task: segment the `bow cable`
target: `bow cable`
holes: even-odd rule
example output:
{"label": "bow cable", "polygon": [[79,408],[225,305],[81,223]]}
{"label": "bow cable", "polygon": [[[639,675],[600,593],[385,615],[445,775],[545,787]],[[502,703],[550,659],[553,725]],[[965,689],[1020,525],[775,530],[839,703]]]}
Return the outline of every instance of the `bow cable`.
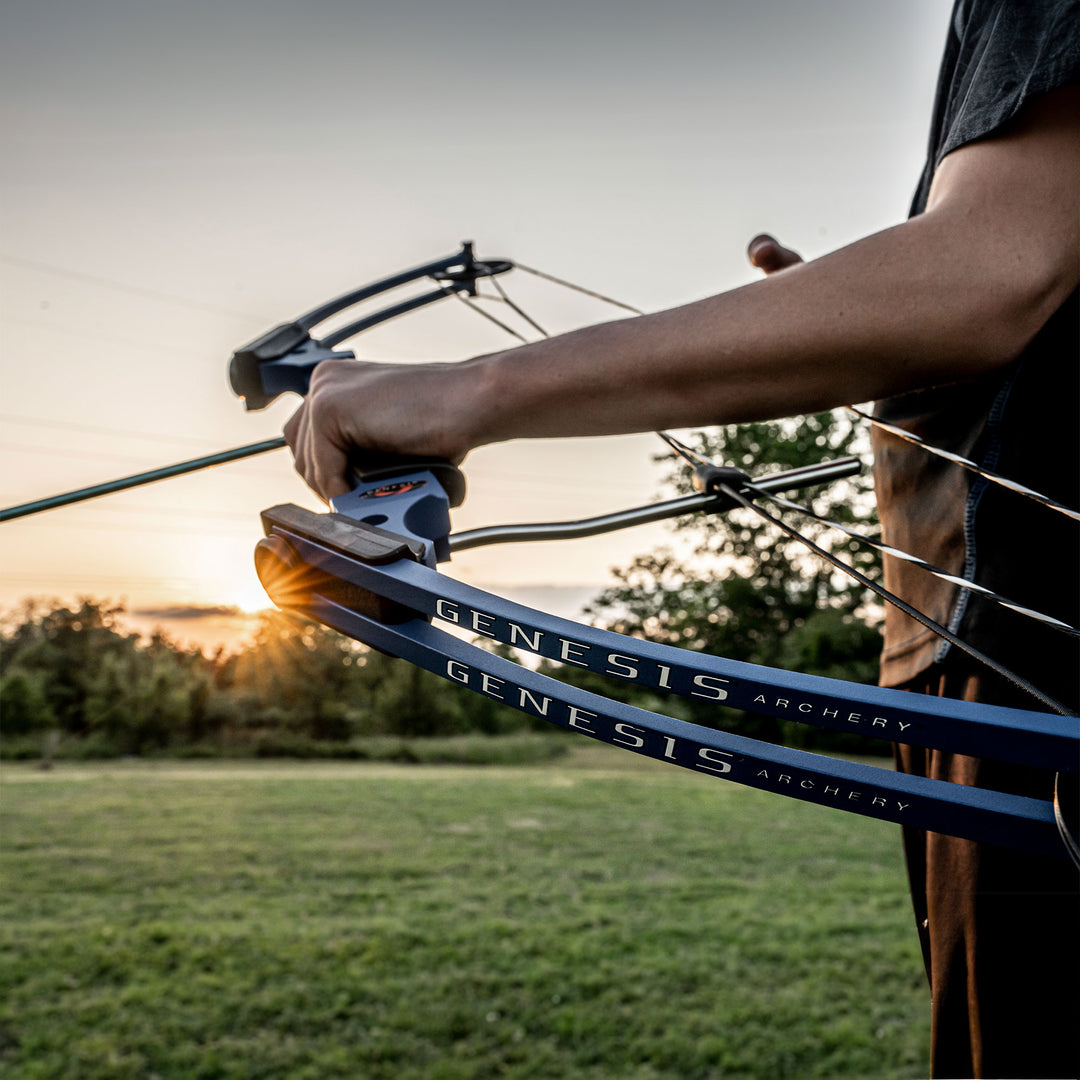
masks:
{"label": "bow cable", "polygon": [[661,431],[655,433],[680,457],[693,467],[702,466],[716,467],[714,463],[667,432]]}
{"label": "bow cable", "polygon": [[[1080,636],[1080,630],[1063,621],[1017,603],[983,586],[940,569],[918,557],[851,528],[774,494],[762,490],[758,492],[786,508],[801,512],[829,527],[834,528],[884,553],[915,565],[941,579],[1072,636]],[[958,455],[928,443],[917,436],[850,405],[849,412],[989,480],[1079,521],[1079,513],[1023,485],[985,469]],[[518,268],[575,291],[639,315],[645,314],[641,310],[570,282],[516,263]],[[690,465],[718,468],[713,462],[667,432],[657,431],[657,435],[680,457]],[[502,298],[520,315],[546,336],[550,336],[508,298],[501,285],[492,277],[492,282]],[[1011,677],[1003,667],[1000,671],[1029,692],[1033,692],[1019,676]],[[931,620],[926,625],[938,632],[944,629]],[[800,533],[792,532],[794,538],[809,543]],[[771,519],[787,532],[787,527],[775,519]],[[750,503],[751,508],[760,513],[760,508]],[[1040,692],[1035,692],[1040,701],[1044,699]],[[882,591],[883,598],[888,599],[887,590]],[[957,638],[958,647],[965,648]],[[951,641],[947,634],[940,635]]]}
{"label": "bow cable", "polygon": [[1074,637],[1080,637],[1080,630],[1063,621],[1017,603],[975,582],[950,573],[920,558],[886,543],[881,540],[819,514],[810,508],[768,491],[755,484],[755,493],[763,495],[778,505],[809,517],[829,527],[840,531],[888,555],[910,563],[949,583],[971,592],[1013,611]]}
{"label": "bow cable", "polygon": [[[1031,695],[1043,704],[1064,715],[1075,715],[1072,711],[1041,691],[1027,680],[995,661],[961,639],[951,631],[832,554],[806,536],[735,491],[729,484],[721,481],[707,484],[709,490],[719,491],[731,497],[738,505],[751,510],[801,543],[823,559],[914,619]],[[788,500],[753,482],[743,482],[743,490],[769,499],[777,504],[804,514],[890,555],[903,559],[943,579],[1000,604],[1025,616],[1075,636],[1080,636],[1080,631],[1066,623],[1015,603],[978,584],[956,577],[912,555]],[[665,441],[686,460],[696,459],[703,465],[713,469],[722,469],[670,435],[662,434]]]}
{"label": "bow cable", "polygon": [[[1024,485],[986,469],[961,456],[929,443],[912,433],[853,406],[846,406],[848,411],[873,425],[920,446],[929,453],[939,456],[1013,492],[1034,500],[1075,520],[1080,521],[1080,513]],[[640,316],[646,314],[643,310],[592,290],[525,265],[515,261],[516,268],[538,277]],[[515,310],[527,321],[537,325],[514,305]],[[492,283],[505,298],[505,292],[492,277]],[[686,457],[669,442],[680,456]]]}
{"label": "bow cable", "polygon": [[499,299],[506,304],[521,318],[528,323],[540,334],[545,338],[551,335],[517,304],[512,300],[496,277],[491,277],[490,282],[499,295]]}
{"label": "bow cable", "polygon": [[[1063,621],[1017,603],[973,581],[959,577],[901,549],[892,546],[879,539],[819,514],[810,508],[791,501],[766,488],[760,480],[748,488],[783,507],[800,513],[891,556],[908,562],[941,579],[1072,636],[1080,637],[1080,630]],[[681,456],[691,463],[695,461],[711,469],[719,468],[714,463],[668,434],[660,433],[662,438]]]}
{"label": "bow cable", "polygon": [[493,323],[505,332],[524,344],[530,344],[529,340],[519,332],[478,305],[470,298],[439,283],[444,290],[447,296],[452,296],[470,310]]}
{"label": "bow cable", "polygon": [[[950,643],[965,652],[1033,697],[1051,710],[1066,716],[1075,716],[1074,712],[1034,686],[1029,681],[983,653],[931,618],[843,561],[788,524],[759,506],[728,484],[720,483],[717,489],[742,507],[751,510],[805,546],[814,553]],[[748,489],[756,494],[754,484],[748,485]]]}
{"label": "bow cable", "polygon": [[[541,272],[515,262],[516,267],[571,290],[631,312],[639,316],[646,314],[642,310],[565,280]],[[497,300],[506,304],[521,318],[535,329],[545,340],[552,336],[518,305],[510,297],[496,278],[492,276],[491,283],[498,293],[498,297],[485,297],[478,294],[479,298]],[[656,435],[664,441],[680,456],[690,464],[712,464],[665,431],[656,431]],[[470,308],[491,321],[519,340],[526,341],[522,335],[481,309],[468,298],[456,292],[456,297]]]}
{"label": "bow cable", "polygon": [[853,406],[847,406],[848,411],[877,427],[920,447],[929,453],[942,458],[967,470],[982,478],[1035,501],[1048,508],[1059,512],[1076,521],[1080,521],[1080,513],[1028,487],[985,468],[959,455],[929,443],[913,433]]}
{"label": "bow cable", "polygon": [[643,310],[631,305],[546,273],[527,266],[519,262],[514,262],[517,268],[540,278],[562,286],[640,316],[646,314]]}
{"label": "bow cable", "polygon": [[[0,522],[17,518],[177,476],[284,447],[285,439],[278,437],[22,504],[0,509]],[[423,276],[429,277],[445,295],[454,296],[470,309],[488,320],[519,341],[528,342],[523,335],[446,283],[430,264],[363,288],[321,307],[303,318],[309,324],[322,316],[394,285]],[[873,424],[1006,488],[1077,520],[1079,513],[1021,484],[984,469],[962,457],[928,443],[915,435],[850,405],[848,411]],[[645,314],[641,309],[585,287],[520,263],[514,263],[516,267],[527,273],[636,315]],[[498,271],[484,274],[499,295],[490,297],[477,292],[477,298],[505,303],[521,318],[545,338],[551,335],[508,296],[495,275],[505,267],[501,263]],[[673,451],[692,465],[713,464],[666,432],[656,432]],[[364,319],[334,333],[326,342],[336,344],[366,327],[370,320]],[[407,301],[384,314],[405,313],[436,294],[428,294],[416,301]],[[889,553],[930,570],[936,570],[915,557],[896,549],[887,549]],[[824,522],[878,547],[881,543],[833,522]],[[1040,618],[1038,613],[1001,601],[1031,617]],[[982,588],[966,581],[962,586],[978,593]],[[1057,621],[1044,616],[1040,619],[1052,625]]]}

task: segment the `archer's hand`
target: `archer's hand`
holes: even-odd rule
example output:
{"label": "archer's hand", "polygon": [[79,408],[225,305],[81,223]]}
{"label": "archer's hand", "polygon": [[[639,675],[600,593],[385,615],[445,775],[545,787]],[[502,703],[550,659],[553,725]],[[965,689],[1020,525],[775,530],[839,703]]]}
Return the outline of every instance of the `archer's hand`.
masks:
{"label": "archer's hand", "polygon": [[368,450],[437,456],[460,462],[471,443],[460,433],[462,420],[468,415],[465,381],[470,364],[393,365],[346,360],[324,362],[315,367],[306,399],[284,427],[284,435],[294,455],[296,472],[325,500],[347,493],[351,488],[348,457],[357,451]]}

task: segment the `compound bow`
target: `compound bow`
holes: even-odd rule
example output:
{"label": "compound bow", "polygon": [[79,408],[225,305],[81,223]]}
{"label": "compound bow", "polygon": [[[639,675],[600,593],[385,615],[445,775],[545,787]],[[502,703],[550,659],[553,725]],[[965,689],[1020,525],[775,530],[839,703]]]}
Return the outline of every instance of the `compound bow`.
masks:
{"label": "compound bow", "polygon": [[[849,573],[856,573],[756,503],[761,497],[808,514],[778,493],[849,476],[861,466],[855,457],[770,475],[760,481],[705,460],[668,434],[659,434],[694,467],[695,494],[579,521],[497,526],[452,534],[449,511],[465,498],[464,474],[449,462],[370,453],[354,464],[357,486],[322,515],[289,504],[266,509],[255,557],[259,578],[275,603],[527,714],[632,752],[760,789],[892,822],[1074,860],[1080,865],[1074,793],[1080,762],[1080,724],[1066,708],[862,575],[857,580],[1030,693],[1047,712],[928,697],[704,655],[576,623],[464,584],[436,570],[454,552],[490,544],[582,537],[693,512],[716,513],[738,506],[752,509]],[[521,340],[523,336],[472,301],[498,298],[541,334],[543,329],[509,297],[497,279],[516,265],[508,260],[478,260],[467,242],[460,251],[351,291],[273,329],[236,351],[229,366],[230,383],[250,411],[263,408],[286,390],[305,395],[314,366],[327,359],[352,359],[354,354],[336,347],[367,328],[453,295]],[[837,730],[1048,769],[1059,777],[1054,800],[1041,800],[929,779],[777,746],[637,708],[561,682],[462,639],[460,631],[539,657],[660,692]],[[283,439],[274,439],[0,511],[2,521],[281,447]],[[322,322],[380,294],[426,277],[438,287],[361,317],[316,339],[311,332]],[[825,522],[1075,638],[1075,629],[834,522]],[[634,312],[626,305],[519,264],[518,268]],[[1025,489],[1024,493],[1075,519],[1078,513]],[[1020,487],[959,458],[991,482]],[[482,297],[479,282],[491,282],[495,295]]]}

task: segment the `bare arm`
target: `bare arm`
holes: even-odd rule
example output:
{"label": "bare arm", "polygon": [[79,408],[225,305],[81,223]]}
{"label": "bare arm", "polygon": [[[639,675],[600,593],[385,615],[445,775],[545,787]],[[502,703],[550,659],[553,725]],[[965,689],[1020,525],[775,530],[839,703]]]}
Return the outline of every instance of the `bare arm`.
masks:
{"label": "bare arm", "polygon": [[[463,363],[403,367],[345,362],[319,365],[307,400],[285,429],[300,473],[327,498],[347,490],[345,463],[350,446],[434,453],[458,459],[474,446],[515,438],[613,434],[662,428],[741,422],[811,411],[965,378],[1004,364],[1016,356],[1076,285],[1080,269],[1080,88],[1068,88],[1042,98],[1007,132],[949,154],[937,171],[926,214],[809,263],[797,264],[754,284],[655,315],[609,323]],[[759,262],[792,263],[761,245]]]}

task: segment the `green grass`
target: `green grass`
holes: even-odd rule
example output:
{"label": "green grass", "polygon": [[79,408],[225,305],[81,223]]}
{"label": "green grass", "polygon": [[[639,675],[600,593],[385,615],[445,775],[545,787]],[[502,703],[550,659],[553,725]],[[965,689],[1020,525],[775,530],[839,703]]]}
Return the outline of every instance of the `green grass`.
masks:
{"label": "green grass", "polygon": [[927,997],[907,902],[897,835],[892,828],[646,762],[581,741],[569,756],[550,764],[484,768],[264,762],[112,763],[4,768],[0,945],[0,1073],[8,1080],[307,1078],[642,1080],[710,1078],[916,1077],[925,1074]]}

